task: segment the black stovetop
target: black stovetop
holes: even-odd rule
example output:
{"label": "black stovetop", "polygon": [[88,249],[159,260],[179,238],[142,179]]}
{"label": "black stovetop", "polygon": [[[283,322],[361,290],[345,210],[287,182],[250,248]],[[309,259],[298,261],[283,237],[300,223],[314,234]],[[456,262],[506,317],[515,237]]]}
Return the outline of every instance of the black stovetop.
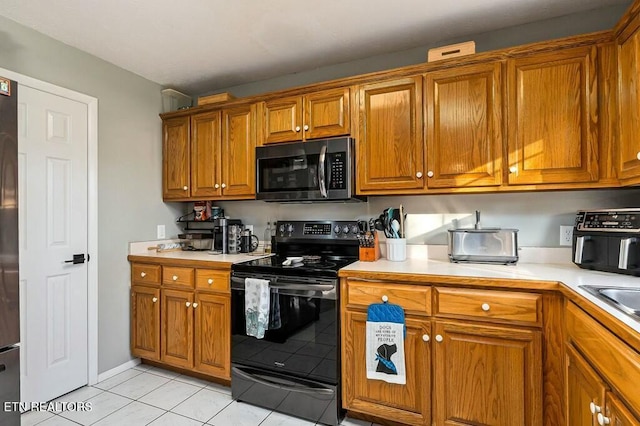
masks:
{"label": "black stovetop", "polygon": [[232,271],[256,274],[281,275],[289,276],[320,277],[327,277],[332,278],[337,277],[338,270],[358,260],[357,258],[342,258],[322,257],[319,261],[313,260],[294,263],[285,267],[282,263],[286,260],[285,256],[272,255],[274,256],[256,259],[249,261],[232,265]]}

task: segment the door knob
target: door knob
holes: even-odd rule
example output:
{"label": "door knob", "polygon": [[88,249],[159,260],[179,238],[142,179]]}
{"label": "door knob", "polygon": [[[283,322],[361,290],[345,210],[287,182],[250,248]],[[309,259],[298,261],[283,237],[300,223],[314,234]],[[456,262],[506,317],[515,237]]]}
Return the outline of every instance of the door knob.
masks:
{"label": "door knob", "polygon": [[215,189],[217,189],[221,186],[220,185],[216,183],[214,186]]}
{"label": "door knob", "polygon": [[434,176],[434,172],[432,171],[428,171],[427,174],[428,177],[430,178]]}
{"label": "door knob", "polygon": [[417,178],[422,178],[423,174],[422,172],[417,172],[416,175]]}
{"label": "door knob", "polygon": [[221,186],[223,189],[226,188],[226,184],[224,183],[223,182]]}
{"label": "door knob", "polygon": [[597,420],[599,425],[603,426],[611,424],[610,423],[610,418],[603,416],[603,414],[602,413],[598,413],[597,416]]}
{"label": "door knob", "polygon": [[591,402],[590,405],[590,412],[593,414],[600,413],[601,411],[601,407],[597,405],[593,402]]}
{"label": "door knob", "polygon": [[513,166],[509,167],[509,172],[512,173],[512,174],[517,172],[517,168],[516,166]]}

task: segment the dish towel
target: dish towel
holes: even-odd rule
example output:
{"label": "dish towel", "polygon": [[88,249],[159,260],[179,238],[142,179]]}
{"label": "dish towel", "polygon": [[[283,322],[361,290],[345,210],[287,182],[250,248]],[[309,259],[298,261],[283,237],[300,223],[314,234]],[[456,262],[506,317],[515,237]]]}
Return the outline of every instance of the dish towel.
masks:
{"label": "dish towel", "polygon": [[261,339],[264,337],[265,332],[268,328],[270,300],[269,280],[245,278],[245,310],[246,332],[247,336],[252,336]]}
{"label": "dish towel", "polygon": [[400,384],[406,384],[405,356],[404,351],[404,340],[406,333],[404,311],[400,306],[386,303],[370,305],[367,312],[366,333],[366,359],[367,379],[382,380],[389,383]]}

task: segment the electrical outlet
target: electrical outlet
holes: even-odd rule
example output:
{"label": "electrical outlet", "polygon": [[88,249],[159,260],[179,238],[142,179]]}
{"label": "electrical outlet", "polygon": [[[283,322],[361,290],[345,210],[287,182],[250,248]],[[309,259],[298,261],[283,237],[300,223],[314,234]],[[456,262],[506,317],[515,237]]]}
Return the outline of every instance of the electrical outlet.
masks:
{"label": "electrical outlet", "polygon": [[571,246],[572,244],[573,230],[573,226],[560,226],[560,235],[559,242],[560,246]]}
{"label": "electrical outlet", "polygon": [[157,225],[157,239],[162,239],[166,238],[165,227],[165,225]]}

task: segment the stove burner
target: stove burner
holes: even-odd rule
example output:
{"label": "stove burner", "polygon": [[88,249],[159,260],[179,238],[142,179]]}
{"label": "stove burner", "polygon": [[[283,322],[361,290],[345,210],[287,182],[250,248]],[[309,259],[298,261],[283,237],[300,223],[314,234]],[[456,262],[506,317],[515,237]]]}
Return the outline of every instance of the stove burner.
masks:
{"label": "stove burner", "polygon": [[321,256],[315,255],[304,255],[302,256],[303,260],[302,261],[307,264],[312,264],[321,263]]}

